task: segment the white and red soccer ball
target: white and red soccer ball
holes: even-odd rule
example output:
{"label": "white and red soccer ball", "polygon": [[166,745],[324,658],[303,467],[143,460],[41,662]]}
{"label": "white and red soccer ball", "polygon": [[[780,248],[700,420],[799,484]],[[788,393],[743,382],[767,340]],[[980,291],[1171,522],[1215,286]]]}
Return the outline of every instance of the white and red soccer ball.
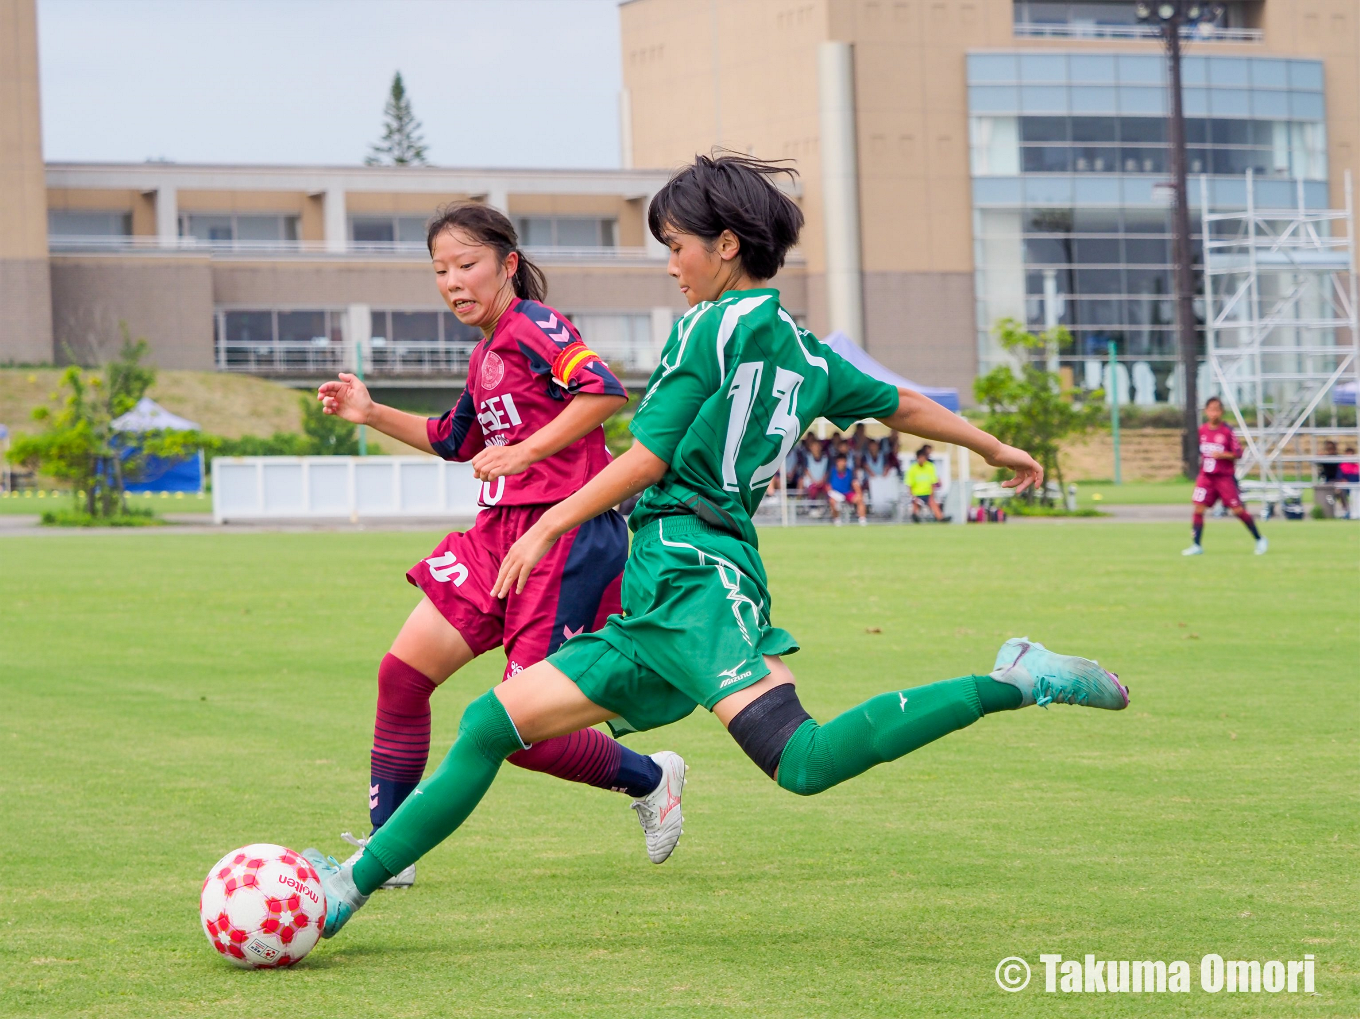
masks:
{"label": "white and red soccer ball", "polygon": [[201,925],[212,947],[234,965],[243,968],[274,968],[290,966],[304,958],[318,942],[325,922],[326,902],[320,879],[311,865],[300,855],[284,847],[271,844],[252,844],[227,854],[210,869],[202,888],[200,906]]}

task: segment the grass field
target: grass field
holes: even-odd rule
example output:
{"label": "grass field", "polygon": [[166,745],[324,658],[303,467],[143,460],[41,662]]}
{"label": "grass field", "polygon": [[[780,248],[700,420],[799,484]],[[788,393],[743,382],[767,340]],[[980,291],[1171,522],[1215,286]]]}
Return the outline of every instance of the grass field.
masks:
{"label": "grass field", "polygon": [[[629,737],[637,750],[679,749],[692,763],[684,838],[670,863],[650,866],[626,798],[507,768],[468,825],[422,862],[415,890],[383,893],[342,933],[293,971],[244,973],[224,966],[198,930],[197,895],[205,869],[230,847],[261,840],[343,853],[340,830],[363,828],[375,665],[415,599],[401,572],[435,543],[435,534],[57,534],[0,541],[0,763],[6,788],[0,882],[0,1016],[625,1016],[1357,1016],[1360,1012],[1356,804],[1360,781],[1360,531],[1343,523],[1307,522],[1273,528],[1271,554],[1257,559],[1235,521],[1210,521],[1209,556],[1182,560],[1183,525],[1074,523],[1051,527],[810,529],[763,534],[778,621],[808,644],[792,661],[807,709],[823,719],[873,693],[988,668],[1001,639],[1020,633],[1096,656],[1128,680],[1135,699],[1123,715],[1064,707],[996,716],[816,798],[796,799],[768,782],[703,711],[667,730]],[[1192,993],[1107,996],[1044,993],[1039,953],[1191,962]],[[1317,994],[1208,994],[1199,988],[1199,959],[1210,951],[1234,959],[1316,959]],[[500,674],[497,653],[451,679],[435,698],[436,760],[451,741],[462,706]],[[993,981],[998,960],[1015,954],[1036,968],[1028,990],[1008,996]]]}
{"label": "grass field", "polygon": [[[131,493],[127,497],[130,505],[136,507],[150,507],[158,513],[182,514],[187,513],[212,514],[212,493]],[[52,491],[45,490],[41,499],[32,489],[21,492],[0,493],[0,515],[38,515],[47,510],[69,509],[75,504],[70,491],[57,490],[57,495],[53,496]]]}

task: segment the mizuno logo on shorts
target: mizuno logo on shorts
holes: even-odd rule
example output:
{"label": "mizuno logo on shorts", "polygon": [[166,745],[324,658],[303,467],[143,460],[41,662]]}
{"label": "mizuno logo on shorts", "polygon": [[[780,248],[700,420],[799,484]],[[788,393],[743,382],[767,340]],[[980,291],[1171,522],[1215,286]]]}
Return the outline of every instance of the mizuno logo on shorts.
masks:
{"label": "mizuno logo on shorts", "polygon": [[726,677],[720,684],[720,689],[733,684],[751,676],[753,671],[749,669],[738,674],[739,666],[720,672],[719,675]]}

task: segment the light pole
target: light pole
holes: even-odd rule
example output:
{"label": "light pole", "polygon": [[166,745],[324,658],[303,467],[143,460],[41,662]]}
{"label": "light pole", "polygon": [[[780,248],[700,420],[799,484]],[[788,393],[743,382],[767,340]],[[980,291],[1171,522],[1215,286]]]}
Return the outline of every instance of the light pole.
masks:
{"label": "light pole", "polygon": [[1194,291],[1187,183],[1187,163],[1181,77],[1181,30],[1217,20],[1223,13],[1222,4],[1194,2],[1190,0],[1163,0],[1159,2],[1139,2],[1134,5],[1138,21],[1155,26],[1164,42],[1168,58],[1169,88],[1171,95],[1170,148],[1175,196],[1173,219],[1178,348],[1182,374],[1183,415],[1182,458],[1183,473],[1190,478],[1196,475],[1199,461],[1198,438],[1199,415],[1197,386],[1198,346],[1193,310]]}

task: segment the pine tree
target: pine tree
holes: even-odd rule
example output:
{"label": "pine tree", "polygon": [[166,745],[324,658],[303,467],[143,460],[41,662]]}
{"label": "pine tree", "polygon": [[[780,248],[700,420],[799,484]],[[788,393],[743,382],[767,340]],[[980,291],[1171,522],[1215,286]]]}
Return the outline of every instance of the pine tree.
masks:
{"label": "pine tree", "polygon": [[369,154],[365,160],[365,165],[380,165],[386,163],[399,166],[418,165],[427,165],[426,148],[420,132],[422,125],[415,117],[399,70],[394,75],[384,113],[384,132],[382,141],[371,145]]}

